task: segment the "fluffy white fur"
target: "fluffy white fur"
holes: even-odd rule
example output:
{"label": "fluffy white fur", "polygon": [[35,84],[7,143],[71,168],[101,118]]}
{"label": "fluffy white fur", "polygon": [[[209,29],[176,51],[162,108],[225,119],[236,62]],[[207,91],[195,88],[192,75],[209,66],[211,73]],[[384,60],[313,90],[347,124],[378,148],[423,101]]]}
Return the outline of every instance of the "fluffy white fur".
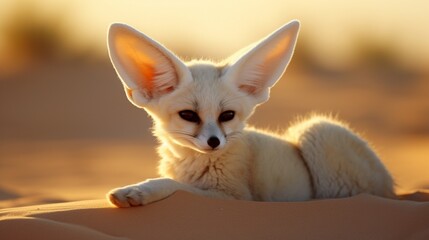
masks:
{"label": "fluffy white fur", "polygon": [[[364,192],[386,197],[394,197],[392,179],[376,155],[364,140],[354,133],[344,124],[330,117],[313,116],[296,123],[283,133],[268,132],[246,127],[246,121],[253,112],[256,106],[268,100],[270,89],[283,74],[292,56],[299,30],[299,21],[292,21],[259,42],[243,54],[239,54],[222,64],[201,61],[183,62],[167,49],[147,36],[124,24],[112,24],[109,33],[108,44],[111,60],[123,84],[129,100],[135,105],[146,110],[154,120],[154,134],[160,141],[159,153],[161,157],[159,172],[162,178],[152,179],[113,190],[107,194],[110,202],[119,207],[139,206],[163,199],[179,189],[210,197],[266,201],[298,201],[321,198],[345,197]],[[180,115],[186,110],[188,115]],[[227,119],[221,117],[230,114]]]}

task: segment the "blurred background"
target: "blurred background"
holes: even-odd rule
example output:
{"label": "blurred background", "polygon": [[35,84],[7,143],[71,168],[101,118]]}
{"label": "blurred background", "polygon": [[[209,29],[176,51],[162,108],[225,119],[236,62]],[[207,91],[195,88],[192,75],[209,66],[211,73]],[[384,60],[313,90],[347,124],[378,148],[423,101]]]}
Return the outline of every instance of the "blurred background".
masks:
{"label": "blurred background", "polygon": [[108,59],[105,39],[108,27],[113,22],[127,23],[151,36],[185,59],[202,58],[220,60],[249,44],[260,39],[292,19],[299,19],[303,25],[294,58],[283,79],[273,88],[270,101],[259,108],[249,123],[259,127],[274,129],[284,128],[298,116],[314,112],[331,113],[346,121],[372,143],[397,182],[400,191],[429,188],[429,14],[429,1],[419,0],[410,2],[379,0],[344,1],[334,0],[321,1],[275,0],[253,1],[238,0],[234,1],[224,0],[211,1],[191,0],[173,1],[161,0],[125,1],[0,0],[0,208],[30,204],[94,198],[101,198],[111,188],[144,180],[149,177],[156,177],[156,141],[150,134],[151,121],[144,111],[134,107],[127,101],[121,85]]}

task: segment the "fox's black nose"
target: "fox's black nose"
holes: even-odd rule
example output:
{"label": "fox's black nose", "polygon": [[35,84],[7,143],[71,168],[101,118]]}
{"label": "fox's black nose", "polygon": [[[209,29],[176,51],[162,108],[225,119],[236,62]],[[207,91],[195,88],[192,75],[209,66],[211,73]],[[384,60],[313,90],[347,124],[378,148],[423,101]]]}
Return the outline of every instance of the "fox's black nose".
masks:
{"label": "fox's black nose", "polygon": [[213,148],[211,149],[215,149],[218,145],[219,147],[220,141],[216,136],[212,136],[208,139],[207,144],[211,147]]}

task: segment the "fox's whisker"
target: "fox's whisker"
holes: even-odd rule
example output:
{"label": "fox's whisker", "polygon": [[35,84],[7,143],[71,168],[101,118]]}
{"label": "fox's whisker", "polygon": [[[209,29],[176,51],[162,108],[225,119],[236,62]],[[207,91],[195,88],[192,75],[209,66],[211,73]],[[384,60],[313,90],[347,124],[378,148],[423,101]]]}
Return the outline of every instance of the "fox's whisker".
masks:
{"label": "fox's whisker", "polygon": [[181,135],[189,137],[195,138],[195,135],[188,132],[175,130],[171,130],[167,132],[170,134],[175,135]]}

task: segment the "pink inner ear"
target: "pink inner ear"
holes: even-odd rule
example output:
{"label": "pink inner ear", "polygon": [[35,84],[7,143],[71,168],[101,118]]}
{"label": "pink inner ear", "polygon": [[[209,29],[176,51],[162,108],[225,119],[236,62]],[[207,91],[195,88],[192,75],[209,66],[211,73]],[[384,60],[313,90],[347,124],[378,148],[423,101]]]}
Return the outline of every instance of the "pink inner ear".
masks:
{"label": "pink inner ear", "polygon": [[118,64],[123,75],[121,77],[127,88],[134,90],[138,90],[144,98],[150,99],[159,97],[174,90],[180,79],[172,58],[164,53],[162,47],[155,45],[147,39],[141,38],[133,33],[125,32],[122,34],[117,34],[114,43],[114,49],[117,56]]}
{"label": "pink inner ear", "polygon": [[254,95],[252,94],[256,94],[257,90],[257,87],[248,85],[240,85],[239,88],[241,90],[248,93]]}
{"label": "pink inner ear", "polygon": [[176,88],[172,86],[167,88],[164,90],[164,93],[170,93],[171,92]]}
{"label": "pink inner ear", "polygon": [[126,71],[130,73],[133,82],[148,95],[151,97],[154,89],[154,84],[155,66],[154,68],[155,63],[153,59],[152,59],[139,49],[138,40],[131,36],[126,35],[122,35],[117,37],[116,46],[117,52],[123,64],[126,68]]}
{"label": "pink inner ear", "polygon": [[251,95],[257,96],[274,85],[281,76],[285,69],[290,59],[292,51],[293,51],[292,36],[288,34],[283,34],[270,38],[257,47],[254,48],[243,57],[240,64],[236,66],[238,70],[238,74],[234,77],[238,78],[236,82],[239,89]]}
{"label": "pink inner ear", "polygon": [[155,70],[153,66],[151,65],[146,64],[140,61],[139,63],[138,59],[133,59],[134,61],[135,66],[138,72],[140,72],[140,77],[138,80],[138,85],[147,92],[150,97],[152,97],[154,88],[154,82],[153,84],[154,76],[154,72]]}

